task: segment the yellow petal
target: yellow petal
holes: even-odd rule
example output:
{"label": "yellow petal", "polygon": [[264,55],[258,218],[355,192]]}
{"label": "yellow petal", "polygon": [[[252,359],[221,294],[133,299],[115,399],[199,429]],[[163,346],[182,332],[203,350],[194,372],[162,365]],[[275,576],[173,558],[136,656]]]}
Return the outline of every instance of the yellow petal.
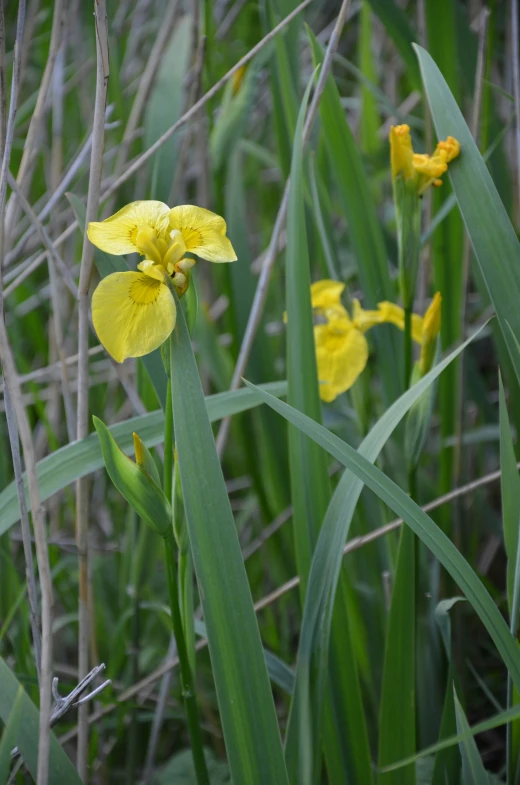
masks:
{"label": "yellow petal", "polygon": [[[397,305],[388,301],[378,302],[378,309],[381,311],[383,323],[389,323],[393,324],[404,331],[404,309]],[[412,336],[412,340],[418,343],[422,343],[423,321],[422,317],[414,313],[411,320]]]}
{"label": "yellow petal", "polygon": [[413,151],[410,133],[410,129],[408,125],[404,124],[397,126],[392,126],[390,130],[391,163],[392,177],[395,177],[400,174],[406,178],[410,178],[414,176],[413,161]]}
{"label": "yellow petal", "polygon": [[143,273],[137,272],[116,272],[103,279],[94,292],[92,299],[92,314],[94,326],[100,341],[117,362],[122,362],[128,357],[137,357],[145,355],[162,345],[174,329],[176,317],[176,309],[174,300],[168,286]]}
{"label": "yellow petal", "polygon": [[324,279],[316,282],[311,285],[311,295],[312,307],[318,309],[326,309],[340,304],[340,299],[345,287],[344,283],[328,279]]}
{"label": "yellow petal", "polygon": [[163,283],[165,282],[165,270],[163,266],[156,263],[150,260],[144,260],[138,264],[137,268],[146,275],[150,277]]}
{"label": "yellow petal", "polygon": [[434,156],[440,153],[445,153],[446,157],[446,162],[449,163],[460,154],[460,143],[453,137],[449,136],[445,141],[440,141],[437,146]]}
{"label": "yellow petal", "polygon": [[327,402],[333,401],[337,396],[351,387],[364,369],[368,359],[368,345],[364,336],[360,331],[355,329],[348,323],[349,327],[343,333],[335,331],[329,324],[315,326],[314,332],[320,395],[321,399]]}
{"label": "yellow petal", "polygon": [[445,155],[441,156],[436,155],[431,157],[425,154],[413,154],[413,164],[416,171],[432,180],[438,178],[447,171],[448,167]]}
{"label": "yellow petal", "polygon": [[440,332],[441,320],[441,309],[442,297],[440,292],[437,292],[434,297],[424,316],[423,323],[423,340],[435,340]]}
{"label": "yellow petal", "polygon": [[115,214],[101,222],[90,222],[87,231],[89,239],[95,246],[108,253],[120,255],[139,251],[136,242],[136,236],[139,228],[150,227],[155,230],[157,238],[164,237],[167,231],[170,211],[167,205],[159,201],[148,200],[146,201],[135,201],[125,206]]}
{"label": "yellow petal", "polygon": [[180,230],[187,250],[211,262],[235,262],[237,258],[231,243],[226,236],[226,223],[223,218],[208,210],[190,205],[176,206],[170,210],[170,230]]}
{"label": "yellow petal", "polygon": [[364,310],[361,306],[359,300],[353,299],[352,303],[353,309],[353,324],[355,328],[362,331],[363,333],[375,325],[380,324],[384,321],[382,312],[380,309],[376,310]]}

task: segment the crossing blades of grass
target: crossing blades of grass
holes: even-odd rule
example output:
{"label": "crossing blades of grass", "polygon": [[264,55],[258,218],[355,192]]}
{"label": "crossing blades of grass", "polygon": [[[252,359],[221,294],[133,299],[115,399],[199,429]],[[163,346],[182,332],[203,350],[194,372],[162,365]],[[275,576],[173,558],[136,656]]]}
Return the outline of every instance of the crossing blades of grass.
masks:
{"label": "crossing blades of grass", "polygon": [[520,361],[512,336],[520,337],[520,311],[517,306],[520,299],[520,243],[483,159],[460,110],[435,62],[423,48],[415,45],[424,85],[438,137],[454,136],[461,143],[461,155],[450,169],[449,175],[474,252],[496,313],[499,324],[518,378],[520,379]]}
{"label": "crossing blades of grass", "polygon": [[463,709],[456,693],[455,688],[453,688],[456,717],[459,734],[463,736],[463,740],[459,744],[462,761],[462,785],[489,785],[489,779],[484,767],[475,741],[470,732],[470,727]]}
{"label": "crossing blades of grass", "polygon": [[175,440],[178,457],[187,526],[208,639],[212,668],[229,764],[233,781],[250,785],[287,785],[288,781],[276,715],[256,618],[232,513],[205,403],[198,371],[183,311],[177,300],[177,326],[170,341],[170,362],[174,371],[171,382]]}
{"label": "crossing blades of grass", "polygon": [[[362,489],[363,483],[350,472],[345,472],[337,487],[327,510],[313,558],[305,604],[296,671],[295,703],[302,704],[306,701],[311,701],[306,713],[319,723],[323,703],[324,675],[328,666],[328,645],[333,607],[340,573],[343,546],[347,538],[354,511]],[[374,427],[360,446],[359,452],[373,463],[391,434],[413,403],[466,346],[466,342],[435,367],[427,376],[395,402]],[[362,707],[355,717],[346,710],[346,726],[348,730],[348,738],[343,740],[343,747],[353,751],[345,763],[346,771],[354,781],[370,782],[372,777]],[[359,705],[355,677],[352,682],[349,698],[355,709]],[[332,693],[336,689],[331,681]],[[311,685],[311,677],[316,682]]]}
{"label": "crossing blades of grass", "polygon": [[[7,724],[17,702],[21,703],[17,710],[20,714],[15,736],[15,743],[21,753],[25,764],[35,782],[37,778],[37,769],[39,726],[39,712],[3,659],[0,657],[0,718],[4,724]],[[81,781],[75,767],[68,756],[64,751],[53,733],[51,733],[50,742],[49,785],[81,785]]]}
{"label": "crossing blades of grass", "polygon": [[[516,719],[520,716],[520,706],[513,709],[501,712],[494,716],[471,727],[468,727],[463,731],[439,742],[424,749],[415,755],[405,760],[399,761],[391,766],[386,767],[386,771],[398,769],[411,763],[463,742],[468,738],[501,726]],[[451,782],[451,780],[443,780],[443,782]]]}
{"label": "crossing blades of grass", "polygon": [[[83,440],[71,443],[43,458],[37,465],[38,480],[41,500],[44,501],[79,478],[99,469],[104,465],[97,435],[93,434]],[[138,416],[112,426],[108,429],[123,451],[128,454],[133,453],[133,431],[139,435],[146,447],[150,448],[162,443],[164,436],[164,415],[162,409]],[[241,389],[208,396],[206,402],[208,416],[211,422],[251,409],[262,401],[252,390]],[[0,535],[8,530],[19,518],[19,504],[14,480],[0,494]],[[287,387],[286,382],[274,382],[265,386],[275,396],[286,394]]]}
{"label": "crossing blades of grass", "polygon": [[439,529],[428,515],[400,488],[382,472],[375,467],[362,455],[325,428],[291,407],[263,392],[261,396],[264,401],[291,423],[299,427],[358,477],[411,528],[446,569],[463,592],[489,633],[510,673],[514,684],[520,687],[520,662],[516,643],[490,595],[471,567],[448,538]]}
{"label": "crossing blades of grass", "polygon": [[[300,108],[294,136],[287,221],[286,279],[287,335],[287,368],[288,398],[293,406],[316,420],[321,419],[321,406],[319,396],[310,294],[310,275],[303,193],[302,136],[306,110],[312,82],[312,77],[307,86]],[[314,548],[330,496],[330,484],[327,472],[327,457],[324,451],[297,428],[289,426],[288,432],[294,543],[297,566],[301,581],[301,591],[304,598]],[[291,705],[285,752],[285,756],[290,783],[307,785],[316,781],[319,770],[319,738],[312,714],[307,714],[305,702],[301,703],[296,699]]]}

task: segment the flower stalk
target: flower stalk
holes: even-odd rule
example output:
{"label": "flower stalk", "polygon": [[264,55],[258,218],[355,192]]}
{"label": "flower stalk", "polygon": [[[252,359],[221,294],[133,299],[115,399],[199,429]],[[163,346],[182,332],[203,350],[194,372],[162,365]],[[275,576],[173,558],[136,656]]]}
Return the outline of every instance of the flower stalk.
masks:
{"label": "flower stalk", "polygon": [[209,777],[205,760],[193,674],[190,664],[182,620],[179,598],[176,565],[176,553],[173,529],[164,538],[164,552],[173,632],[177,646],[180,670],[181,686],[187,719],[197,783],[197,785],[210,785]]}

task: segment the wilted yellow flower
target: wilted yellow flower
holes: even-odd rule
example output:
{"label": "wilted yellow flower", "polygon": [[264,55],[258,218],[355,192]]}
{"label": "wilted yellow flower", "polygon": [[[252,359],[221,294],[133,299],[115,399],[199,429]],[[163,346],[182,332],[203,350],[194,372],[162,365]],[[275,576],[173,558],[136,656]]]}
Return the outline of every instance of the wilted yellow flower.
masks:
{"label": "wilted yellow flower", "polygon": [[[404,331],[404,309],[395,304],[387,301],[379,302],[377,309],[364,310],[355,298],[352,305],[352,318],[341,303],[341,296],[345,285],[336,281],[325,279],[311,285],[311,300],[314,313],[320,318],[326,321],[314,325],[314,333],[320,394],[322,400],[330,402],[353,385],[366,366],[369,354],[368,345],[364,333],[376,325],[390,323]],[[412,314],[412,340],[425,347],[436,329],[435,339],[440,327],[440,294],[437,293],[424,318],[416,314]]]}
{"label": "wilted yellow flower", "polygon": [[169,336],[175,327],[176,309],[170,284],[182,295],[188,286],[190,269],[196,262],[184,256],[188,251],[212,262],[232,262],[237,258],[226,233],[226,224],[223,218],[205,209],[189,205],[179,206],[171,209],[162,202],[150,200],[131,202],[114,215],[101,222],[91,222],[88,227],[88,237],[93,244],[107,253],[118,255],[137,252],[145,258],[137,265],[139,272],[116,272],[103,279],[94,292],[92,300],[92,316],[95,329],[101,342],[116,361],[123,362],[126,358],[143,356],[158,348]]}
{"label": "wilted yellow flower", "polygon": [[419,366],[421,377],[425,375],[431,368],[433,363],[437,342],[437,338],[439,334],[441,325],[441,308],[442,298],[440,292],[437,292],[426,312],[423,321],[423,327],[421,341],[421,349],[419,361]]}
{"label": "wilted yellow flower", "polygon": [[391,164],[393,178],[400,176],[405,180],[412,180],[419,196],[431,185],[439,186],[443,183],[439,178],[447,171],[448,165],[460,153],[460,143],[451,136],[444,141],[439,142],[432,156],[414,153],[412,145],[409,126],[405,124],[397,126],[392,126],[390,130]]}

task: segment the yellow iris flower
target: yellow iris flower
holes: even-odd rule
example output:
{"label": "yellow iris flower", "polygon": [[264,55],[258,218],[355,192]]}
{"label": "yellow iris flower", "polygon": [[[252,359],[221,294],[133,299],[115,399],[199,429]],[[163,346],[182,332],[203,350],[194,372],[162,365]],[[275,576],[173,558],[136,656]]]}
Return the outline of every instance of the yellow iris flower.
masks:
{"label": "yellow iris flower", "polygon": [[[378,304],[377,310],[364,310],[358,300],[353,299],[352,318],[341,302],[341,296],[346,284],[331,280],[321,280],[311,285],[311,300],[314,314],[325,321],[314,325],[314,333],[320,394],[321,399],[326,402],[330,402],[353,385],[366,366],[369,354],[368,345],[364,332],[379,324],[390,323],[404,331],[404,310],[398,305],[385,301]],[[440,327],[440,294],[437,293],[424,318],[416,314],[412,314],[412,339],[423,347],[429,346],[424,351],[429,353]]]}
{"label": "yellow iris flower", "polygon": [[94,326],[100,341],[116,361],[121,363],[128,357],[143,356],[158,348],[169,337],[175,326],[176,308],[170,285],[174,285],[180,295],[188,287],[190,269],[196,262],[184,256],[188,252],[212,262],[231,262],[238,259],[226,234],[226,224],[223,218],[205,209],[190,205],[178,206],[171,209],[163,202],[150,200],[131,202],[114,215],[101,222],[90,222],[88,228],[88,237],[93,244],[109,254],[120,255],[137,252],[145,258],[137,265],[138,271],[119,272],[109,275],[100,282],[92,296],[92,314]]}
{"label": "yellow iris flower", "polygon": [[441,306],[442,298],[440,292],[437,292],[426,312],[423,321],[423,327],[421,341],[421,348],[419,362],[419,369],[421,377],[425,375],[431,368],[433,364],[437,343],[437,338],[439,334],[441,325]]}
{"label": "yellow iris flower", "polygon": [[391,161],[392,177],[396,178],[400,175],[405,180],[412,180],[420,196],[430,185],[439,186],[443,183],[439,178],[447,171],[449,163],[460,154],[460,145],[458,141],[450,136],[444,141],[439,142],[432,156],[414,153],[410,133],[410,129],[407,124],[391,127],[390,132]]}

